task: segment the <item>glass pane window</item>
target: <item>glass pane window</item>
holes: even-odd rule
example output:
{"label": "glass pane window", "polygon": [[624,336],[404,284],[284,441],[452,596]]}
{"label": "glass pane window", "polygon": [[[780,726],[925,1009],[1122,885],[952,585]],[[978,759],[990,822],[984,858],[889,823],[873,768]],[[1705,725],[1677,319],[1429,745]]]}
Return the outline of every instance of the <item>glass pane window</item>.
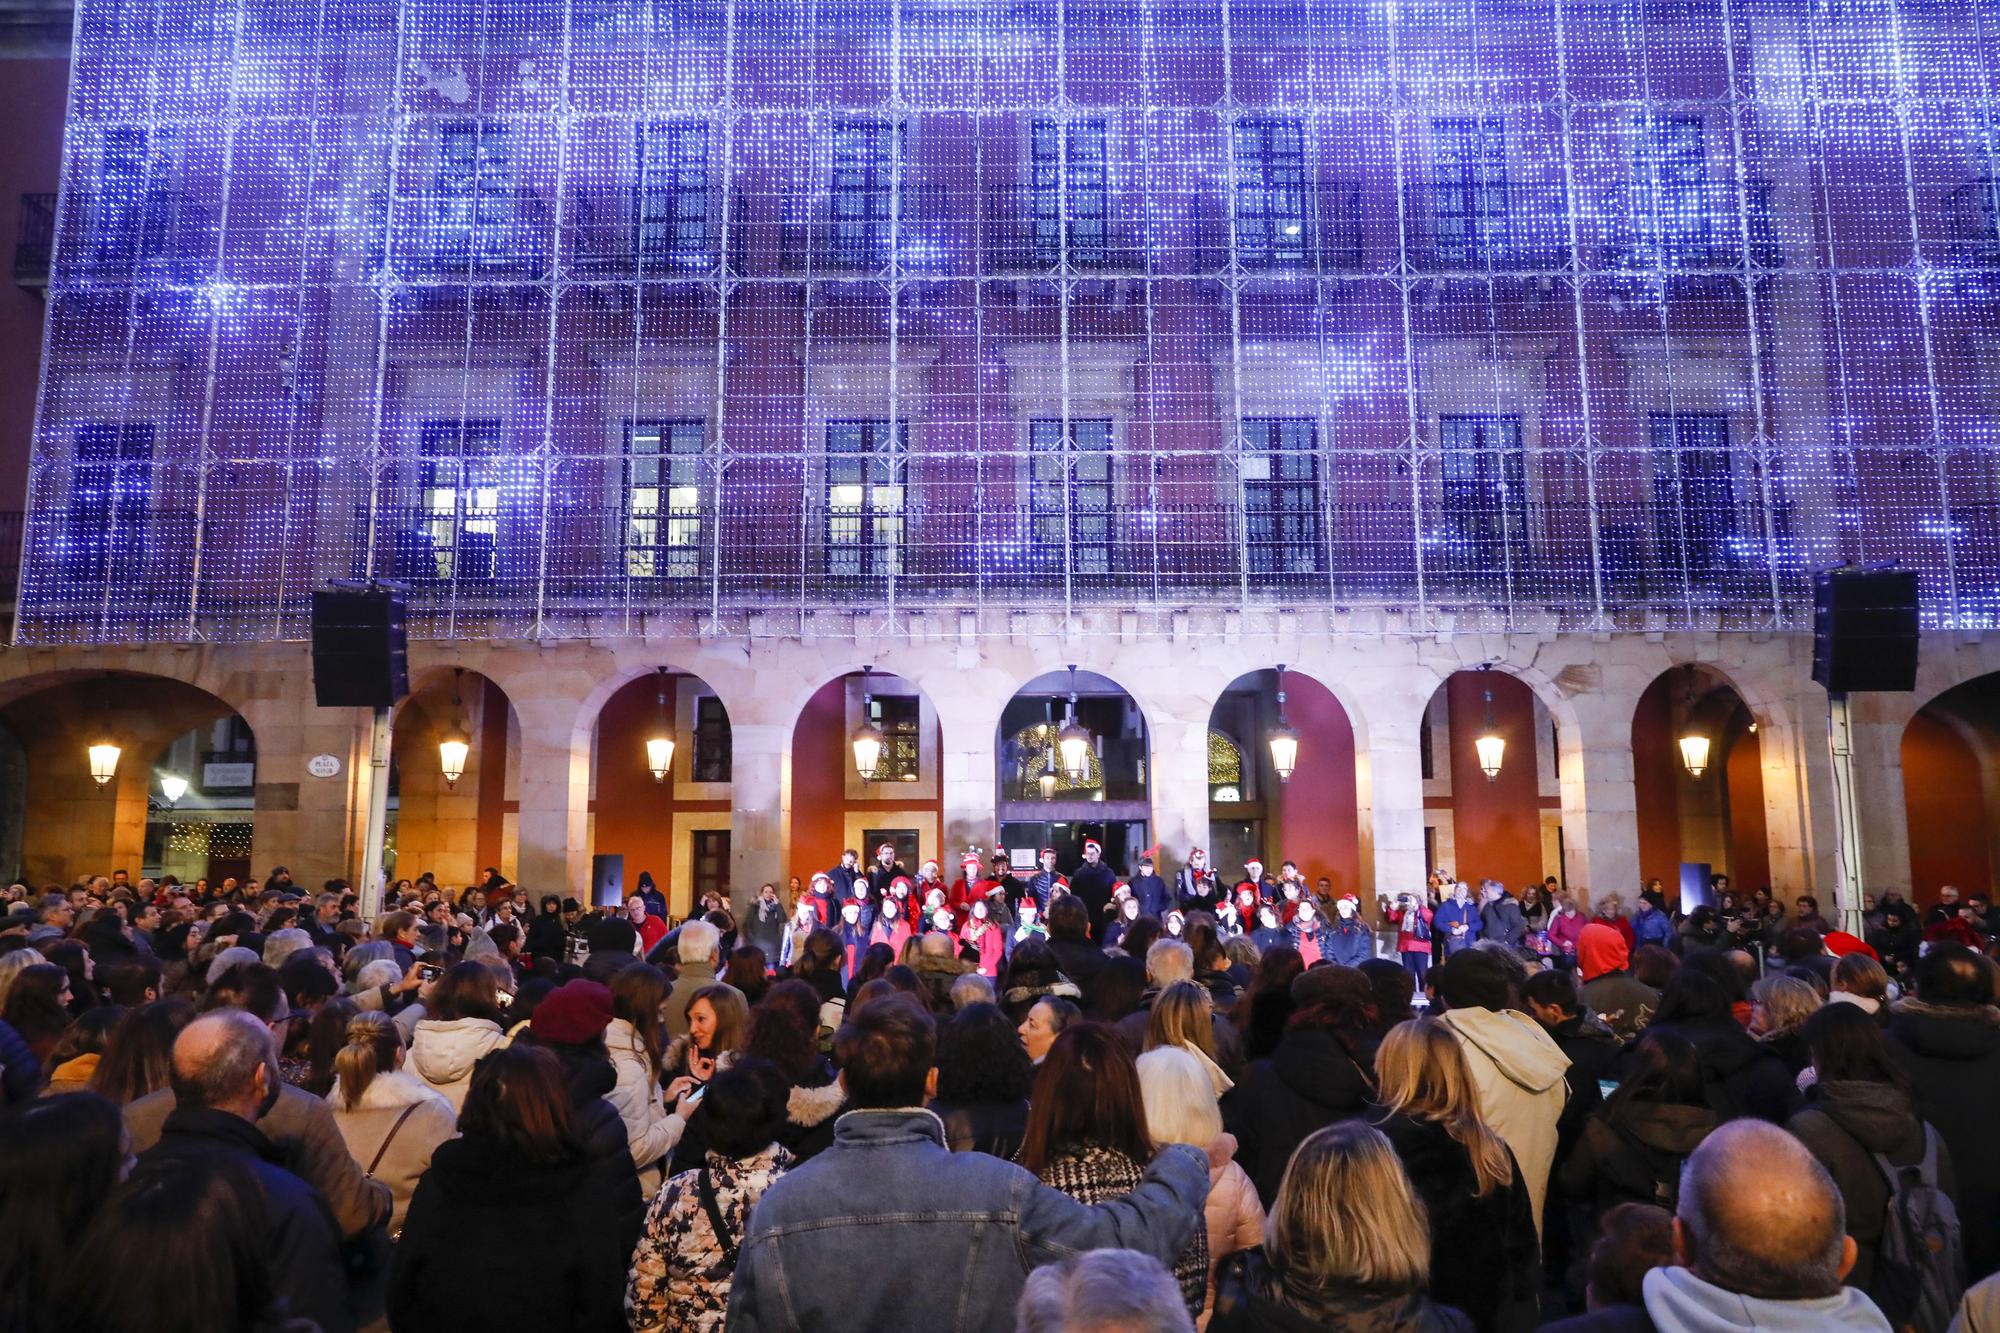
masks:
{"label": "glass pane window", "polygon": [[877,695],[870,696],[870,721],[883,732],[884,744],[874,782],[917,782],[920,775],[920,701],[915,695]]}
{"label": "glass pane window", "polygon": [[705,422],[698,420],[631,421],[627,432],[623,497],[626,574],[633,578],[689,578],[701,573],[706,489],[703,482]]}
{"label": "glass pane window", "polygon": [[514,205],[508,124],[489,120],[453,120],[441,125],[436,175],[434,223],[437,261],[450,266],[469,267],[508,259]]}
{"label": "glass pane window", "polygon": [[492,578],[495,573],[501,474],[501,423],[497,420],[447,420],[424,422],[420,438],[419,550],[427,554],[427,561],[406,572],[409,576],[467,580]]}
{"label": "glass pane window", "polygon": [[133,565],[143,553],[151,496],[155,428],[151,423],[83,422],[75,433],[75,460],[71,470],[62,563],[68,578],[102,577]]}
{"label": "glass pane window", "polygon": [[889,576],[901,573],[905,515],[906,446],[905,423],[882,420],[839,420],[827,423],[825,467],[825,548],[828,574],[852,576]]}
{"label": "glass pane window", "polygon": [[1252,574],[1317,574],[1325,569],[1321,527],[1323,505],[1315,422],[1305,418],[1251,418],[1243,422],[1244,449],[1241,461],[1244,492],[1246,556]]}
{"label": "glass pane window", "polygon": [[684,270],[702,270],[713,266],[714,254],[710,241],[710,126],[700,121],[649,122],[638,127],[637,250],[642,263]]}
{"label": "glass pane window", "polygon": [[695,707],[693,762],[693,782],[731,782],[733,738],[728,715],[720,699],[711,695],[698,696]]}
{"label": "glass pane window", "polygon": [[1661,564],[1682,567],[1691,580],[1713,576],[1733,566],[1737,539],[1736,486],[1731,459],[1728,417],[1720,413],[1655,413],[1648,420],[1653,465],[1655,533]]}
{"label": "glass pane window", "polygon": [[1488,574],[1506,563],[1510,550],[1520,552],[1527,533],[1527,501],[1520,417],[1512,415],[1471,414],[1442,416],[1439,425],[1442,454],[1442,530],[1434,534],[1444,567],[1464,573]]}
{"label": "glass pane window", "polygon": [[882,268],[888,262],[903,139],[902,125],[887,120],[847,120],[833,125],[828,263],[839,268]]}
{"label": "glass pane window", "polygon": [[1506,247],[1509,228],[1509,193],[1505,127],[1501,116],[1440,118],[1432,121],[1434,158],[1432,194],[1436,255],[1441,263],[1457,267],[1484,267],[1499,261]]}
{"label": "glass pane window", "polygon": [[1093,266],[1105,263],[1108,249],[1108,183],[1106,153],[1106,122],[1101,119],[1085,119],[1065,124],[1053,118],[1036,118],[1031,131],[1031,162],[1030,239],[1035,262],[1052,267],[1065,259],[1064,242],[1067,238],[1067,261],[1073,266]]}
{"label": "glass pane window", "polygon": [[1029,505],[1031,543],[1039,566],[1052,572],[1064,569],[1065,551],[1073,574],[1106,575],[1112,573],[1115,544],[1113,524],[1112,425],[1110,419],[1071,419],[1066,439],[1062,419],[1033,419],[1030,424],[1030,472]]}
{"label": "glass pane window", "polygon": [[1299,120],[1259,117],[1237,122],[1234,141],[1236,246],[1239,262],[1248,267],[1304,266],[1310,254],[1303,125]]}
{"label": "glass pane window", "polygon": [[1665,267],[1692,266],[1710,262],[1713,230],[1704,119],[1699,115],[1645,110],[1637,116],[1632,177],[1634,229],[1642,256]]}

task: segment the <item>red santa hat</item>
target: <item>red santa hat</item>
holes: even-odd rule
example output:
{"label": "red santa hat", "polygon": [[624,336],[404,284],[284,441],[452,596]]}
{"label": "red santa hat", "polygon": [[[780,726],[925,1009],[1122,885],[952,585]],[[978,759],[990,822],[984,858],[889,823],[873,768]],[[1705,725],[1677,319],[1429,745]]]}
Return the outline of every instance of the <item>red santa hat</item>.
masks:
{"label": "red santa hat", "polygon": [[885,842],[877,847],[876,854],[878,858],[884,854],[894,855],[894,849],[893,845]]}
{"label": "red santa hat", "polygon": [[1051,846],[1046,846],[1041,849],[1040,855],[1045,856],[1052,856],[1056,855],[1056,849]]}
{"label": "red santa hat", "polygon": [[1100,844],[1094,839],[1087,838],[1082,842],[1083,850],[1088,851],[1095,850],[1101,853],[1102,849]]}
{"label": "red santa hat", "polygon": [[832,881],[831,875],[823,871],[813,873],[810,881],[811,885],[817,885],[823,883],[831,885]]}
{"label": "red santa hat", "polygon": [[1348,892],[1340,896],[1338,900],[1355,904],[1358,907],[1361,901],[1358,895],[1352,892]]}
{"label": "red santa hat", "polygon": [[962,869],[969,867],[977,869],[981,864],[979,856],[973,852],[968,852],[962,857],[960,865]]}
{"label": "red santa hat", "polygon": [[1244,863],[1246,868],[1255,867],[1262,870],[1263,864],[1257,857],[1246,858]]}
{"label": "red santa hat", "polygon": [[1113,887],[1113,892],[1114,896],[1120,893],[1130,893],[1130,886],[1125,880],[1115,880]]}
{"label": "red santa hat", "polygon": [[1191,859],[1196,856],[1206,856],[1205,849],[1198,846],[1189,848],[1189,858]]}
{"label": "red santa hat", "polygon": [[914,889],[914,884],[910,878],[906,876],[896,876],[891,882],[891,890],[899,886],[907,890]]}

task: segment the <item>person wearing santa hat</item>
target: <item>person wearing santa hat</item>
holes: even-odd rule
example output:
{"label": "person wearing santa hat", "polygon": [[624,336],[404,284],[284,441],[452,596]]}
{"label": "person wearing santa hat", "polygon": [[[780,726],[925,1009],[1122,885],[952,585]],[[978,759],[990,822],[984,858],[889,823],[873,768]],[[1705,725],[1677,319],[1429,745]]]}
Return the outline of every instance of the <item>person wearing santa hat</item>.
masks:
{"label": "person wearing santa hat", "polygon": [[1012,942],[1009,949],[1010,954],[1014,945],[1031,938],[1047,939],[1047,929],[1040,919],[1039,911],[1032,897],[1024,897],[1020,904],[1017,923],[1012,933]]}
{"label": "person wearing santa hat", "polygon": [[1024,891],[1022,881],[1013,874],[1008,854],[1003,850],[996,850],[990,857],[987,880],[1001,888],[1010,911],[1018,905]]}
{"label": "person wearing santa hat", "polygon": [[1189,851],[1187,863],[1177,874],[1175,885],[1175,905],[1184,913],[1194,911],[1213,912],[1221,895],[1217,874],[1208,866],[1206,849],[1195,847]]}
{"label": "person wearing santa hat", "polygon": [[832,872],[816,872],[812,877],[810,890],[802,902],[809,905],[820,927],[831,929],[838,920],[841,899],[837,892],[836,880]]}
{"label": "person wearing santa hat", "polygon": [[900,877],[891,882],[888,895],[882,904],[882,915],[891,915],[900,919],[909,931],[915,932],[920,919],[920,898],[909,879]]}
{"label": "person wearing santa hat", "polygon": [[1280,897],[1277,881],[1273,880],[1266,874],[1263,864],[1258,858],[1247,858],[1244,864],[1244,875],[1236,887],[1240,891],[1246,884],[1253,890],[1258,901],[1275,903]]}
{"label": "person wearing santa hat", "polygon": [[1117,876],[1111,867],[1103,861],[1101,844],[1095,839],[1085,837],[1082,847],[1083,860],[1070,877],[1069,888],[1084,904],[1094,938],[1100,937]]}
{"label": "person wearing santa hat", "polygon": [[935,859],[925,859],[920,865],[914,881],[913,894],[920,900],[927,898],[932,887],[944,888],[948,899],[950,895],[949,887],[944,882],[939,864]]}
{"label": "person wearing santa hat", "polygon": [[1254,908],[1240,911],[1234,899],[1224,898],[1217,903],[1212,913],[1218,937],[1226,940],[1245,934],[1246,922],[1254,921]]}
{"label": "person wearing santa hat", "polygon": [[1056,853],[1054,847],[1044,847],[1040,854],[1040,870],[1028,878],[1024,891],[1024,901],[1033,901],[1039,915],[1045,915],[1050,901],[1058,888],[1067,892],[1069,881],[1055,870]]}
{"label": "person wearing santa hat", "polygon": [[969,850],[961,857],[960,866],[961,875],[949,886],[947,901],[962,922],[965,918],[972,903],[983,899],[990,886],[982,877],[982,863],[976,850]]}
{"label": "person wearing santa hat", "polygon": [[853,883],[864,874],[859,867],[859,853],[851,848],[843,851],[839,864],[826,873],[832,884],[832,893],[837,901],[843,901],[853,896]]}
{"label": "person wearing santa hat", "polygon": [[[911,920],[896,906],[894,897],[878,915],[869,933],[870,943],[887,943],[900,960],[904,944],[912,935]],[[907,881],[899,880],[896,885],[901,886],[907,896]]]}
{"label": "person wearing santa hat", "polygon": [[871,929],[880,909],[881,902],[873,891],[869,878],[862,878],[855,882],[853,895],[843,906],[850,904],[858,906],[859,912],[859,924],[864,934]]}
{"label": "person wearing santa hat", "polygon": [[1360,901],[1357,895],[1350,892],[1335,901],[1336,919],[1321,934],[1321,956],[1328,961],[1345,966],[1356,967],[1374,956],[1374,932],[1361,917],[1359,911]]}
{"label": "person wearing santa hat", "polygon": [[[839,924],[834,929],[842,948],[841,980],[844,987],[850,981],[858,969],[861,958],[870,943],[870,926],[861,922],[861,901],[857,896],[842,904]],[[857,892],[865,891],[865,881],[858,881]]]}
{"label": "person wearing santa hat", "polygon": [[968,906],[968,914],[960,935],[960,943],[972,946],[979,954],[978,971],[990,979],[998,979],[1007,954],[1007,946],[1003,929],[992,921],[989,902],[982,896],[973,900]]}
{"label": "person wearing santa hat", "polygon": [[897,861],[894,845],[884,842],[876,850],[876,862],[867,870],[867,879],[878,901],[885,896],[890,885],[897,876],[908,878],[911,873]]}

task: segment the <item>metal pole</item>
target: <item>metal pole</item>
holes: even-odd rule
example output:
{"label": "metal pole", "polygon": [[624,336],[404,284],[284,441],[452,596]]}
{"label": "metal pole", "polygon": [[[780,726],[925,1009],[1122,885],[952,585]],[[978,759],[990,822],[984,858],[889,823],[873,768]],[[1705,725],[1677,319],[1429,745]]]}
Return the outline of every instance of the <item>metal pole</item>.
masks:
{"label": "metal pole", "polygon": [[373,709],[368,797],[368,811],[364,842],[364,852],[358,889],[364,920],[371,921],[382,912],[385,886],[383,866],[391,736],[390,711],[386,706]]}
{"label": "metal pole", "polygon": [[1836,848],[1836,893],[1834,906],[1842,929],[1859,937],[1863,932],[1861,908],[1862,826],[1858,808],[1854,775],[1849,700],[1845,694],[1833,694],[1830,700],[1829,736],[1835,804]]}

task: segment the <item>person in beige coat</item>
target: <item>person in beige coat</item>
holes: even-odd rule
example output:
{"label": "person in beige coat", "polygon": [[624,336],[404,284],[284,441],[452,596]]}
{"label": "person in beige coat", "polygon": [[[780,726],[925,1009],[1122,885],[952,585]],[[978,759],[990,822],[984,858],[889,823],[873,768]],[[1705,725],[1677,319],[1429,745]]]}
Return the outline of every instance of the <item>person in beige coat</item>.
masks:
{"label": "person in beige coat", "polygon": [[1181,1046],[1156,1046],[1138,1058],[1138,1073],[1148,1132],[1155,1144],[1182,1143],[1206,1145],[1210,1166],[1210,1187],[1204,1211],[1210,1262],[1206,1295],[1198,1326],[1205,1328],[1214,1309],[1216,1271],[1227,1255],[1262,1245],[1266,1216],[1252,1179],[1234,1159],[1237,1144],[1234,1136],[1224,1132],[1209,1062]]}
{"label": "person in beige coat", "polygon": [[400,1030],[386,1013],[363,1011],[349,1019],[346,1044],[335,1054],[335,1082],[327,1097],[343,1142],[367,1176],[388,1186],[393,1201],[389,1229],[392,1236],[400,1232],[410,1199],[437,1146],[457,1135],[456,1112],[444,1095],[402,1069],[405,1056]]}
{"label": "person in beige coat", "polygon": [[427,1017],[416,1023],[411,1043],[410,1070],[448,1099],[455,1113],[463,1104],[476,1062],[493,1049],[508,1043],[500,1022],[502,1014],[494,972],[478,962],[462,962],[453,966],[439,979],[426,1002]]}

